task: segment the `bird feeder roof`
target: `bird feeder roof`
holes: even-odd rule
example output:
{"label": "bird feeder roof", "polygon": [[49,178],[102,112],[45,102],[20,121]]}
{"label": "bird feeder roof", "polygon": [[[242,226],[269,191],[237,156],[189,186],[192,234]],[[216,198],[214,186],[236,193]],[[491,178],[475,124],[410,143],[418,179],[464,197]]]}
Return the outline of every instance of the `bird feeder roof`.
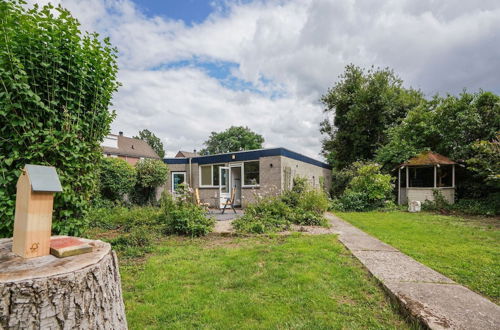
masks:
{"label": "bird feeder roof", "polygon": [[62,192],[62,187],[57,173],[55,167],[48,166],[34,165],[28,164],[25,166],[25,170],[28,176],[31,185],[32,191],[37,192]]}
{"label": "bird feeder roof", "polygon": [[447,157],[430,151],[426,151],[421,153],[418,155],[410,159],[406,162],[399,166],[414,166],[437,165],[452,165],[457,163]]}

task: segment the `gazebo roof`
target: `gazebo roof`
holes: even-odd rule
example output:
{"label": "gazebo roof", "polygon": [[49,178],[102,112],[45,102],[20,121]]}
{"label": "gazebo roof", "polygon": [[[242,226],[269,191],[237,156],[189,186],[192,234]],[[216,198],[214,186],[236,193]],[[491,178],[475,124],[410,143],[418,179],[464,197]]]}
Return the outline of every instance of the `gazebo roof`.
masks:
{"label": "gazebo roof", "polygon": [[430,151],[426,151],[421,153],[418,155],[410,159],[406,162],[399,166],[411,166],[434,165],[451,165],[456,163],[447,157]]}

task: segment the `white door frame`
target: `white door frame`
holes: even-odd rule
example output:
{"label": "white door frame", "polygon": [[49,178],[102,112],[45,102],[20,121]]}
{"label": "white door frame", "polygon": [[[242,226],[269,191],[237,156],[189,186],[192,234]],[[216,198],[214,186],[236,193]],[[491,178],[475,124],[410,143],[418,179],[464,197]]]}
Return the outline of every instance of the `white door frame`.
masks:
{"label": "white door frame", "polygon": [[171,172],[171,191],[174,195],[175,191],[174,186],[174,175],[181,174],[183,175],[184,179],[184,184],[186,181],[186,172],[184,171],[174,171],[176,172]]}
{"label": "white door frame", "polygon": [[[219,167],[219,199],[220,203],[219,207],[222,208],[224,207],[223,203],[224,204],[229,197],[230,199],[231,193],[231,171],[229,166],[223,166]],[[227,177],[225,179],[225,183],[223,186],[223,177],[222,172],[224,171],[228,172],[227,173]],[[223,190],[224,187],[224,192]]]}

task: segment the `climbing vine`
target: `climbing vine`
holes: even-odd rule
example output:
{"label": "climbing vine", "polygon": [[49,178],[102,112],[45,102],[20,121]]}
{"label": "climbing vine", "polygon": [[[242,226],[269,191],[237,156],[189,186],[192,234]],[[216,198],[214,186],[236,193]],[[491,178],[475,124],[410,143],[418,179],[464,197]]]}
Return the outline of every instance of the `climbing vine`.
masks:
{"label": "climbing vine", "polygon": [[12,235],[15,203],[16,183],[21,170],[26,163],[56,166],[64,191],[55,195],[53,225],[56,233],[78,235],[83,225],[82,219],[87,209],[89,200],[96,188],[96,170],[101,156],[100,143],[108,131],[115,114],[109,110],[113,93],[117,90],[119,84],[116,79],[117,69],[117,51],[106,38],[102,39],[96,34],[79,32],[79,23],[65,8],[50,6],[28,8],[21,0],[10,1],[0,0],[0,237]]}

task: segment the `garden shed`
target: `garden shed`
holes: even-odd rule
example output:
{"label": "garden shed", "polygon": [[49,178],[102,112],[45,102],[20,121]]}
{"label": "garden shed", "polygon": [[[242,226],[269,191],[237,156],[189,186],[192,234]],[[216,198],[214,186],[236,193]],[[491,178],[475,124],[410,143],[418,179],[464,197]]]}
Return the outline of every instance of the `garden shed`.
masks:
{"label": "garden shed", "polygon": [[438,190],[449,203],[454,203],[455,189],[455,167],[456,163],[447,157],[430,151],[426,151],[398,166],[398,204],[406,204],[410,201],[418,201],[423,202],[426,200],[434,201],[434,190]]}

